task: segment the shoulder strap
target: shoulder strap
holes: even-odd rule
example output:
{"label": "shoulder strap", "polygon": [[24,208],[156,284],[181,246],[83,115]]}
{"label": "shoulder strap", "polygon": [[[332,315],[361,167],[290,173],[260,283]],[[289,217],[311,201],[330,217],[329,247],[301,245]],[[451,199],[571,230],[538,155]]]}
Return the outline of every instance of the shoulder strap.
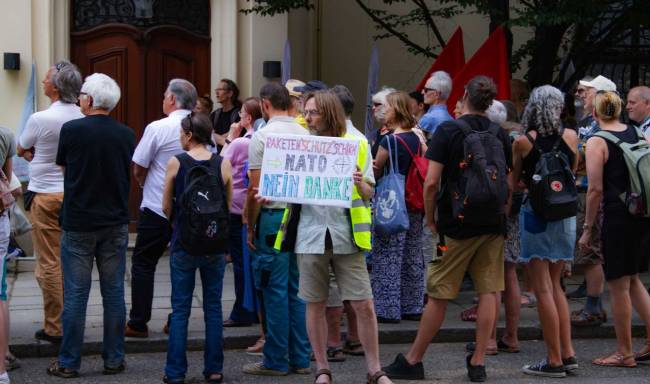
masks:
{"label": "shoulder strap", "polygon": [[601,130],[597,132],[592,136],[597,136],[609,141],[618,146],[622,143],[622,140],[617,137],[611,133],[606,131]]}
{"label": "shoulder strap", "polygon": [[466,136],[472,132],[473,130],[468,123],[461,118],[455,120],[454,121],[459,127],[463,133],[464,136]]}
{"label": "shoulder strap", "polygon": [[394,136],[396,135],[392,134],[387,134],[386,137],[388,148],[388,156],[390,163],[390,173],[397,172],[399,171],[399,168],[397,152],[395,150],[395,154],[394,161],[393,160],[391,145],[390,140],[392,136],[394,140],[394,142],[393,146],[394,146],[396,150],[397,143],[397,139]]}
{"label": "shoulder strap", "polygon": [[488,127],[488,131],[493,135],[496,137],[499,133],[501,129],[501,126],[495,123],[491,122],[490,121],[490,126]]}
{"label": "shoulder strap", "polygon": [[[404,139],[402,139],[399,135],[395,135],[395,136],[401,143],[406,149],[410,155],[412,159],[415,157],[415,156]],[[419,143],[418,150],[418,155],[420,155],[420,143],[418,138],[418,145]]]}
{"label": "shoulder strap", "polygon": [[186,171],[193,166],[193,159],[185,152],[183,152],[174,156],[177,158],[181,165]]}
{"label": "shoulder strap", "polygon": [[554,152],[557,152],[561,143],[562,143],[563,139],[564,128],[558,134],[559,137],[557,139],[552,148],[553,153]]}

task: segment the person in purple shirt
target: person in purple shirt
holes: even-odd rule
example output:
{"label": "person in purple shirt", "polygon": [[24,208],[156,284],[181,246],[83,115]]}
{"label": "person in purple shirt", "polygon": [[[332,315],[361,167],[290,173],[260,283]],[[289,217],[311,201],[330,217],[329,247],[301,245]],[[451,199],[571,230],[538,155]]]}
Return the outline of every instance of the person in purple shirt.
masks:
{"label": "person in purple shirt", "polygon": [[447,100],[452,89],[452,80],[448,73],[441,71],[435,71],[427,81],[422,91],[424,98],[424,103],[429,106],[428,111],[420,118],[419,123],[421,129],[430,137],[432,136],[438,126],[442,123],[453,119],[447,109]]}

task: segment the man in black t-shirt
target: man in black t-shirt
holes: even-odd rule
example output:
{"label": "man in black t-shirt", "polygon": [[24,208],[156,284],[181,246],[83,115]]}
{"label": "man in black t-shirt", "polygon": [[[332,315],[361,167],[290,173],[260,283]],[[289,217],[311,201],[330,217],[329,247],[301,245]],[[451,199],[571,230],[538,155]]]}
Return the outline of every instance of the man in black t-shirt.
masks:
{"label": "man in black t-shirt", "polygon": [[[422,359],[431,340],[437,333],[444,320],[447,302],[457,296],[464,275],[467,271],[472,276],[479,298],[475,352],[467,356],[466,363],[470,381],[484,381],[486,377],[484,359],[487,344],[496,316],[496,292],[504,290],[504,261],[503,254],[506,217],[504,213],[493,225],[473,225],[463,222],[452,214],[452,197],[447,185],[460,179],[462,172],[460,165],[464,158],[464,135],[458,123],[452,120],[441,124],[432,136],[426,156],[430,161],[424,188],[426,223],[434,233],[439,232],[444,239],[444,246],[439,246],[444,255],[430,265],[427,278],[427,293],[429,298],[423,312],[416,340],[406,355],[399,354],[393,363],[384,369],[391,379],[419,380],[424,378]],[[484,112],[491,104],[496,94],[496,86],[490,78],[479,76],[472,79],[467,85],[463,100],[470,113],[460,118],[475,131],[488,131],[490,123]],[[502,142],[508,172],[512,167],[512,154],[510,140],[506,131],[499,127],[497,138]],[[513,189],[508,179],[508,191]],[[435,197],[441,188],[440,199]],[[434,218],[437,207],[438,222]]]}
{"label": "man in black t-shirt", "polygon": [[126,255],[128,239],[128,199],[130,183],[130,165],[135,143],[134,131],[116,121],[108,115],[120,99],[120,89],[116,82],[106,75],[97,73],[88,77],[82,87],[79,99],[81,110],[86,117],[65,123],[61,128],[56,163],[64,169],[64,196],[60,216],[62,230],[61,257],[64,282],[63,335],[58,359],[51,364],[47,371],[51,375],[66,378],[76,377],[80,366],[85,324],[86,307],[90,290],[93,261],[97,263],[104,310],[104,338],[103,342],[104,374],[112,374],[124,371],[124,336],[126,315],[124,296],[124,282]]}
{"label": "man in black t-shirt", "polygon": [[[227,137],[231,124],[240,121],[239,113],[241,108],[241,102],[239,99],[239,89],[234,81],[227,79],[222,79],[215,90],[216,101],[222,105],[210,114],[210,119],[212,123],[214,132],[214,140],[219,151],[227,143]],[[245,132],[245,130],[242,130],[242,137]]]}

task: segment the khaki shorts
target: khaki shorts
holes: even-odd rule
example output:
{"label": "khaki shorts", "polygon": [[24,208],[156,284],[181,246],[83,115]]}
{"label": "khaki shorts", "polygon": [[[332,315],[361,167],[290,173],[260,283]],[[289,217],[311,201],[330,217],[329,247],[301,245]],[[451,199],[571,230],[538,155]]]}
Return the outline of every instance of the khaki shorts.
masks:
{"label": "khaki shorts", "polygon": [[342,307],[343,305],[340,292],[336,278],[334,274],[330,262],[329,273],[329,292],[326,306],[329,308],[338,307]]}
{"label": "khaki shorts", "polygon": [[450,300],[457,297],[466,270],[471,276],[476,290],[479,294],[504,291],[504,235],[490,234],[464,239],[453,239],[445,236],[445,241],[448,249],[439,260],[429,264],[427,279],[427,293],[431,298]]}
{"label": "khaki shorts", "polygon": [[330,266],[337,283],[340,294],[339,302],[346,300],[361,300],[372,299],[372,290],[363,252],[342,255],[338,254],[334,255],[330,249],[323,254],[298,254],[299,280],[299,297],[306,302],[321,302],[328,301],[330,290]]}

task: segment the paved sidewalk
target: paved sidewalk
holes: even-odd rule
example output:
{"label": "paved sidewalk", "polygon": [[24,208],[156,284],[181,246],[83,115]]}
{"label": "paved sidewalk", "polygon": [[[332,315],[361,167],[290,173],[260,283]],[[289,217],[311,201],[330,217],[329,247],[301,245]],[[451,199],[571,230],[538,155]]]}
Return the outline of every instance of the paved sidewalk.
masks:
{"label": "paved sidewalk", "polygon": [[[54,356],[58,350],[47,342],[40,342],[34,339],[34,332],[42,327],[42,302],[41,293],[33,274],[34,261],[21,261],[16,271],[8,272],[8,277],[11,319],[11,348],[20,357]],[[150,337],[146,339],[127,339],[127,352],[149,352],[166,351],[166,336],[161,330],[171,309],[170,301],[171,287],[169,272],[169,258],[165,256],[160,261],[156,272],[152,319],[150,323]],[[460,321],[460,312],[473,305],[473,292],[462,292],[457,300],[450,303],[445,322],[436,340],[450,342],[473,340],[475,323]],[[103,313],[97,272],[95,267],[87,314],[84,353],[90,354],[101,353]],[[189,338],[188,349],[194,350],[201,349],[204,331],[200,280],[197,273],[197,280],[189,329]],[[380,324],[380,343],[411,343],[417,330],[418,322],[403,321],[399,324]],[[225,346],[229,349],[243,348],[253,343],[259,335],[259,326],[238,328],[228,328],[224,330]],[[541,339],[541,332],[535,308],[521,308],[520,339]],[[611,317],[603,327],[574,329],[574,338],[589,338],[614,337],[614,332]],[[234,289],[232,267],[228,265],[224,279],[223,302],[224,319],[228,316],[234,302]],[[130,308],[130,253],[129,251],[125,286],[127,313]],[[579,276],[565,280],[570,292],[583,278]],[[636,336],[644,336],[644,330],[636,316],[634,331]],[[572,309],[581,308],[583,300],[574,300],[569,302]],[[498,326],[503,327],[503,307]],[[650,274],[643,276],[645,282],[650,282]],[[609,301],[604,304],[609,314]]]}

